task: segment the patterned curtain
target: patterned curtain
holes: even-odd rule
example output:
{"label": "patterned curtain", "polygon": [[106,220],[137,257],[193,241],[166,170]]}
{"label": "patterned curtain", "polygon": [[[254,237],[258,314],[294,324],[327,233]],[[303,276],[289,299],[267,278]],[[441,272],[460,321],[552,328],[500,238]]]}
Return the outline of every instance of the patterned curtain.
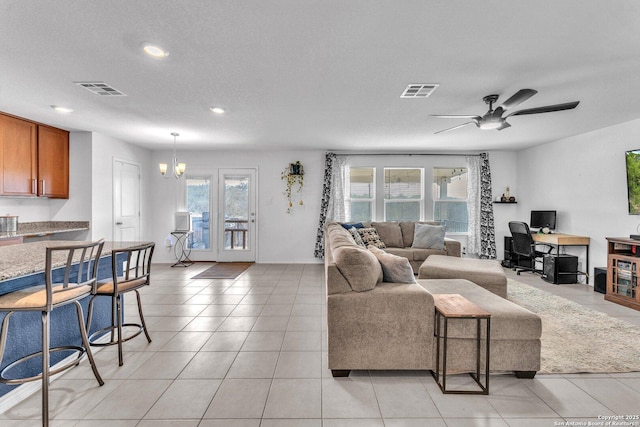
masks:
{"label": "patterned curtain", "polygon": [[321,259],[324,257],[324,227],[326,222],[335,221],[344,221],[346,217],[346,210],[344,192],[346,182],[347,183],[349,174],[348,161],[348,156],[337,155],[328,151],[325,156],[325,164],[323,193],[320,210],[320,214],[315,247],[314,256]]}
{"label": "patterned curtain", "polygon": [[496,259],[495,229],[494,225],[493,204],[491,186],[491,177],[488,154],[482,152],[480,155],[467,158],[468,168],[468,202],[469,224],[469,236],[468,249],[470,253],[477,254],[480,258],[491,259]]}

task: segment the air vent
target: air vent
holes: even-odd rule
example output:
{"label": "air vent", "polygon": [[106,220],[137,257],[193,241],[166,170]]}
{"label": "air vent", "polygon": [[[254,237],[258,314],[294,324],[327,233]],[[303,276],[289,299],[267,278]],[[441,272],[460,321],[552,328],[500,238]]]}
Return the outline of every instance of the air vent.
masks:
{"label": "air vent", "polygon": [[433,92],[440,84],[410,84],[404,91],[401,96],[401,98],[426,98],[430,96]]}
{"label": "air vent", "polygon": [[95,94],[102,96],[128,96],[122,92],[103,82],[74,82],[75,84],[84,88]]}

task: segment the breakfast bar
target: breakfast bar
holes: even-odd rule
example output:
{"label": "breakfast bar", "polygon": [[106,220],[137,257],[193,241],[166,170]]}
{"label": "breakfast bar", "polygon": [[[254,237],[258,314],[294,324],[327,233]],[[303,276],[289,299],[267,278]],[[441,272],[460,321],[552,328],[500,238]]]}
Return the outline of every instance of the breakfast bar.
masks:
{"label": "breakfast bar", "polygon": [[[44,284],[44,273],[46,248],[76,244],[81,242],[64,240],[46,240],[0,247],[0,295],[33,286]],[[41,318],[36,312],[16,312],[10,322],[4,357],[0,364],[0,369],[22,356],[37,351],[41,344]],[[72,304],[53,311],[52,315],[51,346],[78,344],[81,340],[77,330],[77,322]],[[142,242],[105,242],[98,266],[97,280],[111,279],[111,250],[136,246]],[[111,306],[109,301],[96,301],[89,334],[111,324]],[[0,384],[0,397],[16,387]],[[81,303],[83,307],[85,318],[89,298],[85,298]],[[61,260],[58,264],[54,263],[54,267],[64,266],[65,260]],[[25,367],[25,370],[36,369],[39,367]],[[4,314],[0,314],[0,322],[4,318]],[[52,364],[58,362],[52,359]]]}

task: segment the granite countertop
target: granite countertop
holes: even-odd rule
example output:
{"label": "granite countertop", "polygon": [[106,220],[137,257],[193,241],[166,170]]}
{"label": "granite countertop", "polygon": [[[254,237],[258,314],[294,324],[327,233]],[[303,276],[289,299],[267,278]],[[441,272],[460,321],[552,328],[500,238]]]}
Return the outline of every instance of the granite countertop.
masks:
{"label": "granite countertop", "polygon": [[[80,241],[47,240],[42,241],[18,244],[0,247],[0,282],[35,273],[42,272],[45,266],[46,252],[46,247],[54,247],[80,244]],[[105,242],[101,256],[106,256],[111,254],[112,250],[136,246],[145,242]],[[54,263],[54,267],[59,267],[65,265],[66,259],[62,259]]]}
{"label": "granite countertop", "polygon": [[75,231],[83,231],[89,229],[89,221],[43,221],[41,222],[31,222],[19,223],[18,226],[17,232],[8,232],[0,233],[0,238],[45,236],[52,234]]}

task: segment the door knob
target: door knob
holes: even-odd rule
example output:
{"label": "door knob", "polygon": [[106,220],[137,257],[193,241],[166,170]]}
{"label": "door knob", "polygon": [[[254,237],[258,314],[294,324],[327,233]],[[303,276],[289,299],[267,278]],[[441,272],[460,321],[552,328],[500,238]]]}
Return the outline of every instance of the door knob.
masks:
{"label": "door knob", "polygon": [[121,225],[124,223],[122,222],[116,222],[116,225]]}

